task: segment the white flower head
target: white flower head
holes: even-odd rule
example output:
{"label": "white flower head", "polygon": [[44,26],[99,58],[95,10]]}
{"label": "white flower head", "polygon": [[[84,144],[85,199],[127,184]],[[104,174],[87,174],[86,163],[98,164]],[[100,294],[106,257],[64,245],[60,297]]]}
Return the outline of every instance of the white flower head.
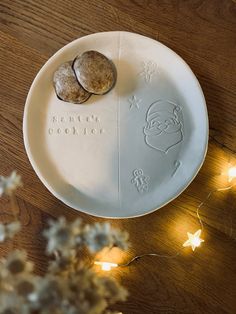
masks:
{"label": "white flower head", "polygon": [[9,293],[1,293],[0,296],[0,313],[3,314],[16,314],[21,313],[26,314],[30,314],[29,307],[27,304],[23,304],[23,303],[20,297],[19,297],[13,292]]}
{"label": "white flower head", "polygon": [[82,247],[83,241],[83,233],[82,220],[79,218],[78,218],[70,224],[71,231],[73,236],[74,236],[77,247],[81,245]]}
{"label": "white flower head", "polygon": [[98,279],[100,283],[100,289],[102,289],[104,297],[108,299],[109,299],[109,303],[112,304],[118,301],[124,301],[127,299],[128,293],[126,289],[122,287],[119,283],[112,279],[108,277],[102,277]]}
{"label": "white flower head", "polygon": [[29,295],[31,295],[34,291],[36,288],[37,283],[39,279],[39,277],[34,275],[31,273],[27,273],[15,278],[15,280],[14,285],[16,293],[20,296],[26,299],[28,299]]}
{"label": "white flower head", "polygon": [[67,256],[63,255],[57,256],[56,259],[53,260],[49,262],[48,271],[50,274],[57,275],[57,274],[64,275],[68,274],[73,268],[77,263],[77,261],[76,256],[72,254],[72,255]]}
{"label": "white flower head", "polygon": [[18,172],[14,171],[13,171],[10,176],[6,177],[2,176],[0,176],[0,196],[2,196],[4,194],[8,195],[12,195],[12,194],[17,188],[22,186],[21,176],[16,173]]}
{"label": "white flower head", "polygon": [[113,243],[112,242],[111,227],[109,223],[96,223],[93,225],[87,225],[85,228],[85,232],[84,236],[85,238],[85,242],[91,252],[94,253],[99,251],[106,247],[110,247]]}
{"label": "white flower head", "polygon": [[36,310],[40,310],[40,313],[56,313],[58,312],[52,310],[60,306],[62,299],[61,285],[60,283],[61,279],[58,277],[52,276],[49,274],[42,278],[39,278],[37,282],[36,283],[36,289],[32,292],[34,293],[29,294],[28,299],[31,301],[32,307],[36,309]]}
{"label": "white flower head", "polygon": [[21,227],[21,225],[19,221],[14,221],[14,222],[7,224],[0,224],[0,242],[3,242],[7,240],[8,239],[12,239],[14,237],[16,233],[20,231]]}
{"label": "white flower head", "polygon": [[66,295],[68,300],[74,300],[70,304],[75,306],[78,311],[74,313],[89,314],[99,314],[103,313],[106,308],[108,303],[105,297],[104,290],[100,288],[101,283],[98,279],[97,274],[90,269],[85,268],[85,267],[81,265],[69,276],[67,276],[67,280],[63,280],[63,287],[64,295]]}
{"label": "white flower head", "polygon": [[27,260],[27,255],[25,251],[23,250],[15,250],[10,253],[7,257],[7,258],[3,260],[3,266],[1,270],[3,275],[7,276],[10,275],[15,276],[25,274],[32,272],[33,268],[33,263]]}
{"label": "white flower head", "polygon": [[117,229],[113,229],[112,232],[113,242],[113,246],[117,247],[123,250],[125,250],[127,249],[129,244],[128,242],[129,234],[125,231],[124,231]]}
{"label": "white flower head", "polygon": [[66,220],[64,217],[60,217],[57,221],[49,221],[49,229],[48,229],[44,231],[44,235],[48,240],[47,248],[47,252],[50,254],[54,252],[59,251],[63,256],[71,255],[73,249],[75,248],[76,244],[76,238],[74,234],[72,233],[74,232],[73,228],[71,228],[69,222],[68,224]]}

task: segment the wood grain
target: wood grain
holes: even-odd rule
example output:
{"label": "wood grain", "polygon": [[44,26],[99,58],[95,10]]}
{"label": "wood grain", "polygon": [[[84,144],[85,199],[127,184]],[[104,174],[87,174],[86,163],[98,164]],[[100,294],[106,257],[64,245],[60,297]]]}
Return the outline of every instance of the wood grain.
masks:
{"label": "wood grain", "polygon": [[[70,221],[79,216],[86,222],[103,221],[71,209],[53,197],[41,183],[34,172],[27,158],[24,148],[22,134],[22,118],[25,99],[33,79],[41,67],[51,55],[64,45],[81,36],[96,32],[114,30],[124,30],[139,33],[158,40],[180,54],[192,68],[199,80],[206,98],[210,123],[210,143],[206,160],[199,174],[190,186],[177,199],[155,213],[137,219],[110,221],[113,225],[129,231],[132,245],[129,251],[113,257],[120,263],[136,255],[151,252],[163,254],[174,254],[186,239],[186,231],[194,231],[199,227],[196,217],[196,207],[212,190],[227,185],[227,179],[220,173],[227,168],[228,162],[236,163],[236,64],[236,1],[226,0],[191,0],[182,1],[160,0],[105,0],[42,1],[28,0],[0,0],[0,174],[7,175],[15,168],[23,175],[24,187],[18,191],[17,198],[23,230],[12,243],[0,247],[0,252],[3,257],[13,246],[27,249],[29,256],[36,264],[36,272],[41,274],[46,270],[47,258],[44,253],[45,242],[41,234],[49,218],[65,215]],[[148,257],[126,268],[116,269],[111,273],[129,289],[130,296],[127,302],[116,307],[125,314],[190,313],[235,313],[236,285],[235,251],[236,247],[236,188],[226,192],[217,192],[201,210],[202,217],[205,224],[204,245],[193,254],[187,249],[181,252],[180,256],[170,260]],[[9,199],[3,198],[0,203],[0,221],[11,221]]]}

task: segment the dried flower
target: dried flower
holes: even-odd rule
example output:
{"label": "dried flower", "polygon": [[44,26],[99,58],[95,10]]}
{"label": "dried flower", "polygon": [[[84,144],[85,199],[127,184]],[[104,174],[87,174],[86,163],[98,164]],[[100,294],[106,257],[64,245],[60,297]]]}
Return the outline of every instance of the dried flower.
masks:
{"label": "dried flower", "polygon": [[[97,273],[86,267],[81,264],[78,259],[80,249],[87,246],[89,250],[93,253],[103,249],[105,247],[110,247],[115,246],[123,249],[127,247],[128,233],[117,230],[112,230],[109,223],[96,223],[93,225],[83,225],[81,220],[77,219],[72,222],[67,222],[65,218],[61,217],[56,221],[50,221],[48,229],[43,232],[48,241],[47,248],[47,252],[55,254],[55,260],[50,262],[47,273],[42,277],[37,276],[33,274],[33,263],[28,261],[26,252],[22,250],[16,250],[12,252],[5,258],[0,260],[0,314],[33,314],[31,313],[49,314],[123,314],[116,312],[111,312],[107,310],[109,306],[116,302],[125,300],[127,295],[127,291],[111,278],[103,277],[99,277]],[[20,176],[14,170],[9,177],[0,176],[0,196],[4,193],[11,196],[14,191],[17,187],[22,185]],[[7,224],[0,224],[0,242],[10,239],[20,230],[20,223],[17,221]]]}
{"label": "dried flower", "polygon": [[44,311],[50,313],[58,313],[54,310],[60,307],[62,299],[62,295],[60,283],[60,279],[49,274],[43,278],[42,277],[37,281],[36,286],[36,287],[33,293],[29,294],[28,298],[31,302],[31,306],[36,310],[41,310],[44,314]]}
{"label": "dried flower", "polygon": [[12,194],[17,188],[22,186],[21,176],[16,173],[18,172],[14,171],[13,171],[9,177],[0,176],[0,196],[2,196],[4,194],[9,195],[11,196]]}
{"label": "dried flower", "polygon": [[[42,277],[38,277],[32,273],[33,265],[27,258],[26,252],[17,250],[12,252],[4,259],[0,260],[0,313],[5,314],[30,314],[35,313],[48,314],[123,314],[121,313],[107,311],[108,307],[116,302],[125,300],[127,296],[127,291],[111,278],[105,277],[101,277],[91,269],[87,268],[80,263],[76,254],[82,247],[87,245],[91,252],[95,252],[108,246],[126,247],[128,236],[125,232],[117,230],[112,231],[109,223],[96,223],[93,225],[82,225],[81,219],[77,219],[71,223],[66,221],[65,218],[60,218],[56,221],[51,221],[48,228],[44,233],[48,241],[47,251],[50,253],[55,253],[55,260],[50,263],[47,273]],[[0,224],[0,240],[3,241],[8,238],[12,238],[20,227],[19,222],[13,222],[6,225]]]}
{"label": "dried flower", "polygon": [[[123,288],[111,278],[100,277],[95,273],[92,270],[84,268],[82,265],[73,272],[71,272],[67,278],[63,280],[63,295],[65,299],[63,304],[70,304],[71,311],[72,313],[91,314],[100,314],[104,312],[110,304],[114,303],[116,299],[118,301],[124,300],[127,291]],[[73,312],[73,309],[77,309],[77,311]],[[107,291],[107,288],[110,289],[110,292]],[[112,294],[112,297],[109,296]]]}
{"label": "dried flower", "polygon": [[77,247],[83,244],[83,230],[84,232],[82,225],[82,220],[78,218],[75,221],[70,224],[70,228],[73,236],[75,238],[75,242],[77,246]]}
{"label": "dried flower", "polygon": [[34,291],[36,288],[36,283],[37,283],[39,279],[40,278],[30,273],[26,274],[21,275],[23,276],[18,276],[15,281],[14,284],[15,290],[18,295],[26,299],[28,299],[29,295],[31,295]]}
{"label": "dried flower", "polygon": [[128,247],[128,242],[129,234],[125,231],[124,231],[117,229],[113,229],[111,232],[113,239],[113,246],[118,247],[123,250],[126,250]]}
{"label": "dried flower", "polygon": [[24,312],[22,309],[22,303],[21,301],[13,291],[11,294],[3,293],[0,294],[0,313],[3,314],[15,314],[22,313],[26,314],[30,313],[25,310]]}
{"label": "dried flower", "polygon": [[65,275],[75,267],[77,263],[77,260],[75,256],[71,255],[72,256],[58,256],[56,259],[49,262],[49,266],[48,269],[49,273],[56,275],[55,274]]}
{"label": "dried flower", "polygon": [[109,299],[110,304],[112,304],[118,301],[125,301],[128,295],[127,290],[119,285],[119,283],[114,280],[112,280],[108,277],[100,277],[102,278],[98,278],[100,285],[103,290],[103,294],[105,298]]}
{"label": "dried flower", "polygon": [[33,268],[33,264],[27,260],[27,255],[25,251],[21,250],[15,250],[8,255],[6,259],[2,260],[2,265],[1,274],[4,278],[10,275],[15,276],[20,275],[32,272]]}
{"label": "dried flower", "polygon": [[78,309],[78,313],[91,314],[98,314],[102,313],[107,306],[107,302],[101,293],[98,285],[97,276],[93,271],[85,268],[79,267],[75,272],[70,274],[68,278],[67,285],[67,290],[66,295],[69,300],[73,300],[72,304]]}
{"label": "dried flower", "polygon": [[16,233],[20,231],[21,227],[21,225],[19,221],[14,221],[14,222],[7,224],[0,224],[0,242],[3,242],[7,240],[8,239],[12,239],[14,237]]}
{"label": "dried flower", "polygon": [[64,256],[68,256],[72,254],[71,250],[75,248],[76,244],[76,238],[74,233],[76,229],[72,230],[64,217],[60,217],[57,221],[49,221],[49,229],[48,229],[44,231],[44,235],[48,240],[47,248],[47,252],[50,254],[56,251],[58,251]]}
{"label": "dried flower", "polygon": [[105,247],[107,247],[112,246],[113,242],[112,243],[111,228],[109,223],[96,223],[93,225],[87,225],[85,228],[85,233],[84,237],[85,237],[86,244],[91,252],[93,253],[97,252]]}

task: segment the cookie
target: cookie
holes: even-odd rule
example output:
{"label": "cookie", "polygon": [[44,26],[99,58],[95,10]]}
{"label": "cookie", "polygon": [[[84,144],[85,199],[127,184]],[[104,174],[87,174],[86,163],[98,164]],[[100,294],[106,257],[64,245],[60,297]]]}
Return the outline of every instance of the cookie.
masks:
{"label": "cookie", "polygon": [[59,98],[64,101],[77,104],[80,104],[84,102],[89,98],[91,94],[82,87],[77,80],[74,72],[72,68],[72,62],[70,61],[61,65],[55,72],[53,78],[53,80],[55,91],[58,97]]}
{"label": "cookie", "polygon": [[95,94],[99,94],[99,95],[107,93],[114,85],[116,80],[116,70],[114,65],[107,57],[100,53],[96,51],[85,51],[81,56],[76,57],[73,63],[73,68],[76,75],[77,79],[84,89],[91,93]]}

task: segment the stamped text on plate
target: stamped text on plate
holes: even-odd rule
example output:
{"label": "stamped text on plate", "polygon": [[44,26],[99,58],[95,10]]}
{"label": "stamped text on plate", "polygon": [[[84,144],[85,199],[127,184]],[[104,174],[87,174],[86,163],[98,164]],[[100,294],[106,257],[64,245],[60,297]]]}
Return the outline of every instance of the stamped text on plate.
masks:
{"label": "stamped text on plate", "polygon": [[90,135],[94,136],[97,135],[101,135],[105,133],[105,129],[100,125],[101,120],[99,116],[93,115],[94,114],[89,115],[63,114],[65,115],[53,115],[50,119],[50,126],[48,129],[48,134],[51,135],[83,135],[81,136]]}

